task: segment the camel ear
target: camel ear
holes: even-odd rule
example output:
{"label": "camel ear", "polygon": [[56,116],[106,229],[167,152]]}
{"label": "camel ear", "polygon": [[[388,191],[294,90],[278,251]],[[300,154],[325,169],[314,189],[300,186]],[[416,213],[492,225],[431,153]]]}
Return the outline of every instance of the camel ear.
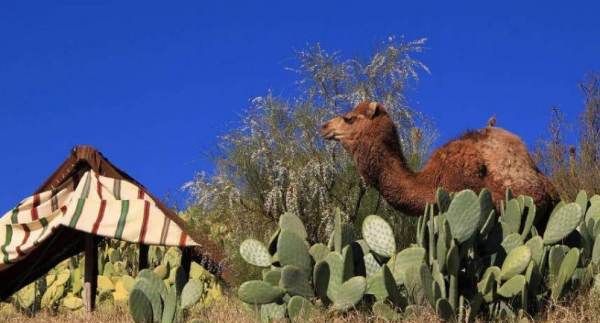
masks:
{"label": "camel ear", "polygon": [[383,107],[377,102],[370,102],[368,106],[366,115],[371,119],[372,119],[376,116],[381,112],[384,111]]}

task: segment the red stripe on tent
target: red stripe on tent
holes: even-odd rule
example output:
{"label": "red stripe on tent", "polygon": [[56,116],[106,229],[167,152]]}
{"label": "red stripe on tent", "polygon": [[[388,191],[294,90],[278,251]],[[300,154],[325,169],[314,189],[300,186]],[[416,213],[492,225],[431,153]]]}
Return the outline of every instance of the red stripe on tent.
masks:
{"label": "red stripe on tent", "polygon": [[186,243],[187,235],[183,230],[182,230],[179,242],[179,246],[182,247],[184,247]]}
{"label": "red stripe on tent", "polygon": [[39,194],[35,194],[33,198],[33,206],[31,210],[31,213],[32,221],[35,221],[39,219],[39,217],[37,208],[40,204],[40,198]]}
{"label": "red stripe on tent", "polygon": [[97,193],[99,197],[102,201],[103,198],[102,193],[102,186],[98,175],[96,175],[97,184],[96,187]]}
{"label": "red stripe on tent", "polygon": [[161,231],[160,244],[165,244],[166,238],[168,235],[169,228],[170,224],[170,219],[166,216],[164,216],[163,225],[163,227]]}
{"label": "red stripe on tent", "polygon": [[147,201],[145,201],[144,206],[144,212],[142,226],[139,239],[139,242],[142,243],[144,242],[145,237],[147,230],[148,221],[149,217],[149,213],[150,203]]}
{"label": "red stripe on tent", "polygon": [[97,218],[93,226],[92,230],[92,234],[97,234],[100,224],[104,216],[105,211],[106,207],[106,200],[102,200],[100,204],[100,206]]}
{"label": "red stripe on tent", "polygon": [[30,234],[30,230],[28,226],[24,224],[23,223],[22,227],[25,232],[25,234],[21,244],[20,245],[16,247],[16,251],[19,257],[26,255],[22,252],[21,247],[26,244],[28,239],[29,239]]}
{"label": "red stripe on tent", "polygon": [[145,194],[142,188],[140,187],[138,190],[138,199],[144,199],[144,194]]}

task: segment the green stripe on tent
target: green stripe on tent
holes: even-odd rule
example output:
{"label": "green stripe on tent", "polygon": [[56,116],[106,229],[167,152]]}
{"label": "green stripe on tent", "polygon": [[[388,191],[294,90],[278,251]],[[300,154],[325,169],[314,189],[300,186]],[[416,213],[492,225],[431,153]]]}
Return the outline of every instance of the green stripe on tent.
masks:
{"label": "green stripe on tent", "polygon": [[10,263],[7,250],[6,249],[11,242],[12,238],[13,231],[12,230],[12,225],[6,225],[6,234],[5,241],[4,245],[0,248],[4,256],[3,261],[6,265]]}
{"label": "green stripe on tent", "polygon": [[121,180],[119,179],[115,179],[114,181],[113,190],[113,194],[117,200],[121,200]]}
{"label": "green stripe on tent", "polygon": [[90,184],[91,178],[91,172],[88,172],[85,180],[81,198],[84,199],[88,197],[90,190],[91,182]]}
{"label": "green stripe on tent", "polygon": [[129,211],[129,200],[122,200],[121,203],[121,213],[119,219],[115,236],[116,239],[121,239],[124,229],[126,221],[127,216]]}
{"label": "green stripe on tent", "polygon": [[37,245],[41,237],[43,237],[48,227],[48,220],[45,218],[40,218],[40,220],[39,221],[43,228],[40,234],[34,243],[34,245]]}
{"label": "green stripe on tent", "polygon": [[11,217],[11,223],[15,224],[18,223],[18,218],[19,208],[17,205],[17,207],[13,209]]}
{"label": "green stripe on tent", "polygon": [[70,227],[75,228],[78,221],[82,213],[85,202],[85,199],[79,199],[77,204],[76,209],[73,215],[69,224]]}
{"label": "green stripe on tent", "polygon": [[58,203],[58,196],[57,198],[58,191],[56,192],[53,191],[51,199],[51,209],[53,213],[55,211],[59,208]]}

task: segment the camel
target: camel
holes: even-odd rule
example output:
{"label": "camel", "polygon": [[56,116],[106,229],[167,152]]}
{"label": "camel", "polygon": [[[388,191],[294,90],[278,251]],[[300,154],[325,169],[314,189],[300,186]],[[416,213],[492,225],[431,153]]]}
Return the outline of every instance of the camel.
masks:
{"label": "camel", "polygon": [[489,120],[486,128],[467,132],[457,139],[451,141],[436,150],[420,171],[416,172],[409,169],[403,154],[395,125],[384,107],[376,102],[362,102],[351,111],[342,116],[335,117],[322,126],[321,134],[325,139],[338,141],[352,157],[361,176],[367,184],[376,188],[391,206],[407,215],[418,216],[423,214],[426,204],[434,202],[437,188],[441,187],[448,191],[455,192],[465,189],[471,189],[477,193],[485,187],[489,190],[497,207],[504,198],[507,188],[511,189],[515,196],[524,195],[532,197],[539,212],[548,211],[558,200],[558,193],[548,179],[538,170],[525,145],[519,137],[512,133],[496,126],[495,118]]}

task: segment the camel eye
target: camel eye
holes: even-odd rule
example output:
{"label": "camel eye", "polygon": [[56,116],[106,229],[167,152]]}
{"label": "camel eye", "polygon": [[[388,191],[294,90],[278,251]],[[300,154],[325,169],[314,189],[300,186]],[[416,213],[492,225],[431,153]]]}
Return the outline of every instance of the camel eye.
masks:
{"label": "camel eye", "polygon": [[356,116],[344,116],[343,119],[346,123],[351,124],[356,120]]}

